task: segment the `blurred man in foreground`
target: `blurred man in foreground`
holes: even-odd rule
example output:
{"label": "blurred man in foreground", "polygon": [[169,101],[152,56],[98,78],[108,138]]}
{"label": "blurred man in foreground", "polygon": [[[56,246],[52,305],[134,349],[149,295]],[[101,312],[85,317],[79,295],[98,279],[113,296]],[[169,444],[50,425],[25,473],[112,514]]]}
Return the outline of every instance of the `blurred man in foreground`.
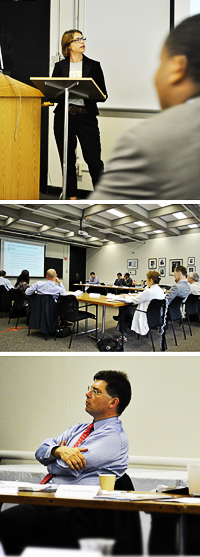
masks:
{"label": "blurred man in foreground", "polygon": [[119,139],[112,156],[94,192],[90,195],[88,199],[132,199],[136,200],[157,199],[161,200],[196,199],[200,199],[200,126],[199,122],[200,106],[200,13],[181,22],[170,34],[166,40],[160,56],[160,66],[155,76],[155,83],[161,107],[163,111],[159,114],[146,120],[138,126],[127,131]]}

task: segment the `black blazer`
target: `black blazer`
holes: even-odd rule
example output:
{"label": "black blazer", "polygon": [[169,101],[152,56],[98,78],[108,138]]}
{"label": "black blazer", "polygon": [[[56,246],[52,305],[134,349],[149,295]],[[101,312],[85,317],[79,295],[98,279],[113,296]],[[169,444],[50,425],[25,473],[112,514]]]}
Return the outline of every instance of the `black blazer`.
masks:
{"label": "black blazer", "polygon": [[[91,59],[83,55],[82,77],[91,77],[96,83],[103,93],[108,97],[103,73],[99,62]],[[69,77],[69,57],[56,63],[53,72],[52,77]],[[85,99],[85,105],[87,109],[90,114],[95,116],[99,114],[99,112],[96,103],[97,101],[93,100],[89,100]],[[60,101],[57,106],[54,112],[64,107],[64,101]],[[104,101],[99,102],[105,102]]]}

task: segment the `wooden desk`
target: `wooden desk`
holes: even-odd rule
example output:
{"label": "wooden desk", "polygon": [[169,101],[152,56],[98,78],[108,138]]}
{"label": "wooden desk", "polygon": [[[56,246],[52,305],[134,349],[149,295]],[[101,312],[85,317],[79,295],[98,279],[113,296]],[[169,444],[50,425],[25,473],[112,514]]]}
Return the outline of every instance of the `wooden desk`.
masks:
{"label": "wooden desk", "polygon": [[[135,511],[142,511],[148,513],[160,513],[177,514],[179,517],[179,554],[184,555],[183,519],[186,514],[200,514],[200,503],[190,504],[172,501],[146,500],[134,501],[112,500],[83,499],[85,500],[77,499],[58,498],[53,495],[55,494],[35,493],[20,493],[16,495],[12,495],[0,494],[0,507],[2,503],[21,504],[25,504],[47,506],[52,507],[56,506],[63,507],[105,510],[117,510],[134,512]],[[179,499],[185,497],[176,495]],[[149,494],[149,492],[137,492],[142,493]],[[169,498],[174,499],[174,495]]]}
{"label": "wooden desk", "polygon": [[[134,512],[135,511],[143,511],[149,513],[169,513],[181,515],[186,514],[200,514],[200,498],[197,498],[198,503],[194,504],[183,503],[173,501],[145,500],[130,501],[122,500],[74,499],[62,498],[55,497],[54,494],[35,492],[37,493],[20,492],[20,493],[13,495],[0,494],[0,503],[24,504],[54,506],[64,506],[74,508],[82,508],[121,510]],[[133,492],[136,493],[141,493],[149,495],[151,492]],[[177,499],[184,498],[185,496],[176,495]],[[174,499],[175,495],[171,495],[169,499]],[[164,499],[165,494],[161,493]],[[158,492],[158,497],[161,495]]]}
{"label": "wooden desk", "polygon": [[105,284],[106,285],[98,284],[100,285],[89,283],[81,283],[83,284],[78,283],[74,283],[74,286],[76,286],[80,288],[85,287],[91,288],[90,287],[94,288],[98,288],[106,290],[114,290],[123,291],[124,295],[127,291],[140,292],[144,291],[144,288],[139,286],[132,287],[124,286],[120,286],[110,285],[112,286]]}
{"label": "wooden desk", "polygon": [[[101,295],[98,297],[94,296],[94,297],[90,294],[84,293],[83,295],[77,296],[76,297],[79,302],[85,302],[87,308],[88,304],[104,307],[103,308],[102,323],[102,335],[104,339],[105,329],[105,311],[106,307],[118,308],[127,306],[127,303],[119,301],[107,300],[106,296]],[[124,345],[123,338],[123,329],[122,331],[122,352],[123,350]],[[123,319],[122,320],[122,329],[124,328]],[[96,316],[97,318],[97,313]]]}

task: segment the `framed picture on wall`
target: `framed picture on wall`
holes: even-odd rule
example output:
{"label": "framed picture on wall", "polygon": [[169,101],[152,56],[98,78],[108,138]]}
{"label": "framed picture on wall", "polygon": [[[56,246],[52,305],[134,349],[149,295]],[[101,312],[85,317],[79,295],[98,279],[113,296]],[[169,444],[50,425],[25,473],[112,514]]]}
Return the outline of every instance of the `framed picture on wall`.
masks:
{"label": "framed picture on wall", "polygon": [[196,266],[190,266],[190,264],[187,268],[187,274],[191,273],[192,272],[196,272]]}
{"label": "framed picture on wall", "polygon": [[138,259],[129,259],[127,262],[127,266],[128,270],[133,269],[138,269]]}
{"label": "framed picture on wall", "polygon": [[136,275],[137,273],[137,271],[135,270],[131,270],[130,273],[132,275]]}
{"label": "framed picture on wall", "polygon": [[149,258],[148,261],[148,269],[156,269],[157,267],[157,258]]}
{"label": "framed picture on wall", "polygon": [[161,267],[166,267],[166,258],[159,258],[158,262],[158,266]]}
{"label": "framed picture on wall", "polygon": [[161,277],[165,277],[166,275],[166,268],[162,267],[158,267],[160,268],[158,269],[161,276]]}
{"label": "framed picture on wall", "polygon": [[172,276],[173,276],[175,267],[179,265],[183,265],[183,259],[170,259],[169,262],[169,275]]}
{"label": "framed picture on wall", "polygon": [[193,265],[195,265],[195,257],[188,257],[187,264],[188,266]]}

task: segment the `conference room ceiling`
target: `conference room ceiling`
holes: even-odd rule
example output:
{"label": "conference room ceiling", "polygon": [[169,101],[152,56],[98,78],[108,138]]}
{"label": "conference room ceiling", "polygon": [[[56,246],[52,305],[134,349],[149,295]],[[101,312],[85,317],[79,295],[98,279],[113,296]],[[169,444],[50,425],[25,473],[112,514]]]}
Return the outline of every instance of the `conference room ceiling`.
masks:
{"label": "conference room ceiling", "polygon": [[25,239],[42,242],[54,242],[94,248],[98,248],[111,243],[126,243],[135,242],[139,248],[140,243],[159,237],[175,237],[186,234],[200,233],[200,204],[181,204],[176,203],[170,204],[142,203],[134,204],[130,203],[124,204],[115,203],[101,204],[91,202],[45,203],[36,202],[31,204],[1,204],[0,215],[0,236],[16,239]]}

